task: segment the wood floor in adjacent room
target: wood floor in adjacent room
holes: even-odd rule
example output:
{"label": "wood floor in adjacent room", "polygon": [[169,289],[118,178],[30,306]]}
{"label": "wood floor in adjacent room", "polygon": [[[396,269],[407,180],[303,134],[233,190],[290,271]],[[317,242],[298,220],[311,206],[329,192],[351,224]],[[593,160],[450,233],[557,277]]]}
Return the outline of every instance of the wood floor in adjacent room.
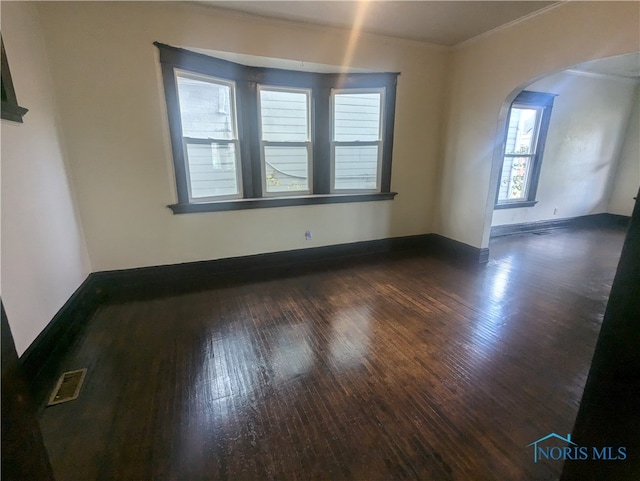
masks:
{"label": "wood floor in adjacent room", "polygon": [[567,435],[572,429],[624,237],[623,230],[580,229],[503,237],[492,241],[489,265],[471,266],[422,255],[385,256],[373,261],[347,263],[282,279],[231,285],[164,298],[105,304],[94,314],[86,331],[64,361],[64,370],[89,368],[79,399],[45,409],[40,420],[56,480],[177,480],[346,480],[513,481],[558,479],[562,466],[560,461],[534,461],[528,444],[551,432]]}

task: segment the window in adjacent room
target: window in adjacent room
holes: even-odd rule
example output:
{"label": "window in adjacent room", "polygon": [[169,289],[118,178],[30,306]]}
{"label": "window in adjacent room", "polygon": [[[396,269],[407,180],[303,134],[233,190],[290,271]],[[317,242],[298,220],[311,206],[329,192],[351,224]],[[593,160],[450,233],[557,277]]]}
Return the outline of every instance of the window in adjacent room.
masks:
{"label": "window in adjacent room", "polygon": [[543,152],[549,125],[551,112],[555,95],[536,92],[523,91],[516,97],[511,106],[508,119],[502,168],[498,188],[496,208],[505,208],[533,206],[536,202],[536,192],[541,168]]}
{"label": "window in adjacent room", "polygon": [[396,83],[398,73],[320,73],[247,66],[155,42],[160,54],[179,203],[169,206],[176,213],[182,213],[327,203],[390,200],[396,195],[390,190]]}

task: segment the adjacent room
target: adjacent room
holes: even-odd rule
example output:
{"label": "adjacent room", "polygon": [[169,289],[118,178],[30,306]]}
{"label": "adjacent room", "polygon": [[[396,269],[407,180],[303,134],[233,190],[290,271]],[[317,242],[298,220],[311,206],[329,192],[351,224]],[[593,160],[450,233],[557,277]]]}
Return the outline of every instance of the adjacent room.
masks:
{"label": "adjacent room", "polygon": [[534,231],[545,232],[550,228],[592,219],[594,215],[605,213],[627,217],[631,215],[637,185],[638,150],[640,130],[638,119],[640,95],[638,84],[640,54],[636,52],[585,63],[536,80],[520,91],[514,100],[505,102],[511,109],[508,125],[508,140],[504,146],[504,157],[492,221],[492,236]]}
{"label": "adjacent room", "polygon": [[[637,479],[640,459],[628,434],[639,422],[621,403],[615,422],[589,410],[601,399],[593,392],[603,378],[620,401],[639,383],[636,318],[620,299],[637,299],[637,225],[640,178],[640,6],[637,2],[271,1],[108,2],[16,1],[2,3],[1,246],[3,479],[72,480],[530,480]],[[575,467],[582,449],[598,454]],[[617,354],[614,363],[601,362],[600,352]],[[610,372],[624,364],[621,385]],[[592,427],[594,418],[609,426],[609,432]]]}

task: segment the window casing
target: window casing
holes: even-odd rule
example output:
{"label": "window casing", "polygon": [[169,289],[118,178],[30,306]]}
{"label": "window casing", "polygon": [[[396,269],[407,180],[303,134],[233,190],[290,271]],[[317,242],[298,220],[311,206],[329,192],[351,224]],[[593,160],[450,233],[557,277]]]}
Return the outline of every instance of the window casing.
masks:
{"label": "window casing", "polygon": [[[397,73],[374,73],[326,74],[252,67],[157,43],[160,55],[179,203],[169,206],[176,213],[185,213],[327,203],[390,200],[396,195],[390,188]],[[370,127],[359,129],[366,134],[347,138],[335,116],[350,94],[360,105],[351,106],[351,127]],[[359,168],[345,169],[352,160],[360,161]],[[345,173],[351,173],[351,182],[344,183]]]}
{"label": "window casing", "polygon": [[18,103],[11,75],[2,37],[0,35],[1,71],[1,119],[22,123],[24,115],[28,112],[28,109],[21,107]]}
{"label": "window casing", "polygon": [[533,206],[536,202],[536,192],[542,163],[542,159],[555,95],[536,92],[522,91],[512,103],[507,121],[503,153],[503,161],[496,196],[496,209]]}
{"label": "window casing", "polygon": [[311,89],[302,89],[282,88],[258,85],[258,97],[262,186],[263,196],[312,194],[312,166],[311,113]]}
{"label": "window casing", "polygon": [[384,102],[385,88],[372,88],[370,89],[333,89],[331,96],[332,137],[331,148],[331,184],[332,192],[355,192],[359,191],[380,192],[380,186],[383,148],[384,114]]}
{"label": "window casing", "polygon": [[237,131],[235,99],[235,83],[224,80],[190,73],[175,68],[174,72],[181,117],[183,153],[188,182],[189,202],[242,198],[241,169],[239,161],[239,145]]}

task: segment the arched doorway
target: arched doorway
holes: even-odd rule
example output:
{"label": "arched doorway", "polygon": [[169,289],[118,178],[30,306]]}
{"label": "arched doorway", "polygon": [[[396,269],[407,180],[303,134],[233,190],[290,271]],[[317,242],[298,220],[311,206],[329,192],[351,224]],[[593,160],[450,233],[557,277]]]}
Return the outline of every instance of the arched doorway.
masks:
{"label": "arched doorway", "polygon": [[[514,89],[502,105],[498,133],[501,141],[496,143],[489,197],[495,199],[491,223],[491,236],[513,232],[539,230],[568,223],[573,219],[598,214],[630,216],[640,174],[637,162],[640,61],[640,53],[633,53],[586,63],[533,81],[523,88]],[[545,125],[542,112],[551,113],[550,122]],[[545,107],[540,97],[549,98],[553,106]]]}

